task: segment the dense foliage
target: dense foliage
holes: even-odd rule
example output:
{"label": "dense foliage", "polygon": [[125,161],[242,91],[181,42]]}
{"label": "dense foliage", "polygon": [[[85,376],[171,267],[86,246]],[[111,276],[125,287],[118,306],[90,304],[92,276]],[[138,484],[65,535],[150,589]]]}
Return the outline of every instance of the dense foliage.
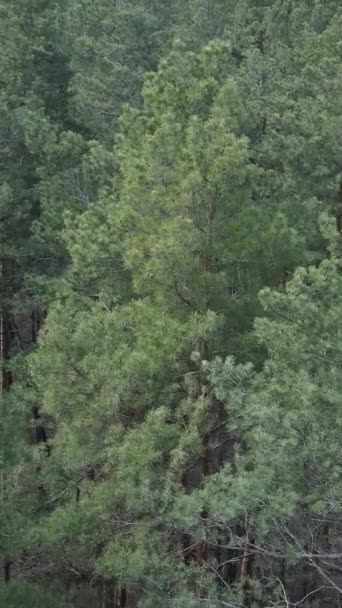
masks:
{"label": "dense foliage", "polygon": [[0,357],[1,361],[0,430],[0,553],[1,557],[0,604],[9,608],[201,608],[339,607],[342,600],[342,487],[341,483],[342,261],[342,12],[338,0],[115,0],[0,0]]}

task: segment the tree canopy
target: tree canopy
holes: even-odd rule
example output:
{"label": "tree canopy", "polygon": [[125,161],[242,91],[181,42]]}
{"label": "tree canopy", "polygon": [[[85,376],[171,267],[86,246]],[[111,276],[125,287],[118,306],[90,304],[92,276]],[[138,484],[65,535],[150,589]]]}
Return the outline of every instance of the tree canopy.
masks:
{"label": "tree canopy", "polygon": [[342,106],[341,8],[338,1],[166,0],[59,0],[0,1],[0,361],[1,365],[0,424],[0,553],[1,557],[0,604],[10,608],[203,608],[326,608],[340,605],[342,592],[341,513],[341,356]]}

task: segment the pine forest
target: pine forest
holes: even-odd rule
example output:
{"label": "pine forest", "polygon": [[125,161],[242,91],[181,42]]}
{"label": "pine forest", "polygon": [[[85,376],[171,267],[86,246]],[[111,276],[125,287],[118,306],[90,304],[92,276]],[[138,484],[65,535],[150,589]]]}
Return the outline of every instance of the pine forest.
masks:
{"label": "pine forest", "polygon": [[0,0],[0,608],[342,608],[342,0]]}

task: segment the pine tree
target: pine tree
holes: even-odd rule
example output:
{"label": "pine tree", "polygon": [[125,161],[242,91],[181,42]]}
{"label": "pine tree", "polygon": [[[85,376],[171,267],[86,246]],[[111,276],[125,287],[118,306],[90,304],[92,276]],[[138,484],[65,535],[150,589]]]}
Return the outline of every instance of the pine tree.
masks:
{"label": "pine tree", "polygon": [[[71,218],[65,234],[73,264],[60,286],[60,301],[51,309],[39,352],[34,358],[34,376],[46,411],[55,417],[57,428],[47,475],[50,495],[64,494],[63,503],[46,524],[46,548],[57,562],[64,558],[58,548],[63,538],[63,548],[74,557],[74,567],[89,577],[95,568],[102,586],[117,590],[127,586],[129,591],[143,587],[147,601],[159,602],[149,580],[157,579],[165,594],[180,599],[185,590],[201,594],[197,580],[202,558],[193,559],[187,541],[176,531],[171,539],[167,514],[171,497],[216,468],[212,445],[222,424],[221,409],[202,374],[202,362],[218,352],[233,352],[241,358],[245,348],[253,348],[248,336],[257,305],[257,292],[265,282],[280,283],[284,259],[289,266],[303,255],[303,242],[289,225],[285,215],[270,207],[266,212],[255,204],[252,193],[255,168],[250,162],[247,138],[238,135],[240,110],[237,86],[229,76],[230,48],[224,43],[211,43],[200,53],[188,52],[178,43],[156,73],[149,76],[144,89],[143,111],[127,108],[122,119],[122,131],[115,155],[118,160],[118,173],[111,196],[105,192],[99,204],[84,213],[77,228]],[[55,477],[54,467],[62,467],[62,476]],[[63,378],[63,384],[56,383],[56,377]],[[89,539],[84,551],[84,537]]]}
{"label": "pine tree", "polygon": [[[340,257],[333,256],[316,267],[297,270],[285,293],[263,289],[260,297],[267,317],[256,320],[256,335],[267,349],[268,356],[262,371],[256,374],[251,365],[236,366],[231,358],[214,363],[211,374],[217,397],[225,402],[227,418],[236,438],[236,453],[234,467],[229,466],[208,482],[201,495],[214,519],[228,530],[236,518],[249,522],[243,538],[230,537],[231,552],[240,542],[249,543],[251,566],[250,577],[256,579],[261,568],[264,574],[264,601],[269,601],[271,589],[283,606],[285,589],[289,602],[300,602],[304,596],[311,596],[323,606],[338,605],[340,593],[337,574],[339,566],[338,539],[340,520],[341,487],[340,434],[341,417],[340,412],[340,331],[339,311],[342,292]],[[250,580],[251,588],[257,596],[261,587],[256,580]],[[326,225],[334,232],[330,219]]]}

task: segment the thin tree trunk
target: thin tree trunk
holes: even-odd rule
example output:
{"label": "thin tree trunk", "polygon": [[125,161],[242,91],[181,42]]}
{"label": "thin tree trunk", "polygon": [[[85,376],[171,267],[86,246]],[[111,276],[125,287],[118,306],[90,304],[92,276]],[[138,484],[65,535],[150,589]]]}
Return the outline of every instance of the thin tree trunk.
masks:
{"label": "thin tree trunk", "polygon": [[254,538],[248,536],[248,522],[246,525],[247,541],[244,552],[241,562],[241,569],[240,574],[244,597],[244,602],[243,604],[245,608],[249,608],[252,606],[251,589],[251,584],[253,577],[253,567],[255,559],[255,555],[253,552],[253,547],[255,540]]}
{"label": "thin tree trunk", "polygon": [[[11,386],[13,380],[11,371],[5,367],[9,357],[11,343],[10,320],[9,315],[2,304],[0,311],[0,399],[2,399]],[[4,583],[9,584],[11,577],[11,563],[9,559],[5,557],[4,564]],[[0,274],[1,278],[5,278],[5,266],[4,262],[1,262],[0,267]]]}
{"label": "thin tree trunk", "polygon": [[13,379],[11,371],[6,368],[7,361],[8,361],[11,343],[10,320],[8,315],[5,310],[1,309],[0,312],[0,362],[1,366],[0,377],[0,394],[2,398],[5,392],[9,389],[12,383]]}
{"label": "thin tree trunk", "polygon": [[11,563],[10,561],[6,559],[4,563],[4,580],[7,585],[10,582],[11,578]]}

